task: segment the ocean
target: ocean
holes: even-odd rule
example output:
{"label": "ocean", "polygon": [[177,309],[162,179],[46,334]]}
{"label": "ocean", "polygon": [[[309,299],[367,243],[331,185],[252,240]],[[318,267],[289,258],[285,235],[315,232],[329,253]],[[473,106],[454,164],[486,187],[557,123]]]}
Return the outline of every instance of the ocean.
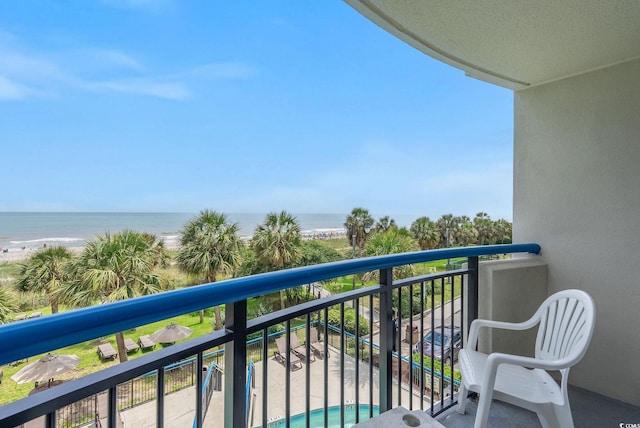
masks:
{"label": "ocean", "polygon": [[[69,247],[82,247],[97,236],[107,232],[116,233],[126,229],[151,233],[164,240],[169,247],[178,245],[180,232],[186,222],[197,215],[197,213],[78,213],[8,212],[0,212],[0,248],[12,250],[22,248],[31,249],[42,248],[45,244]],[[303,234],[307,236],[320,235],[330,236],[344,233],[343,225],[347,214],[294,214],[299,222]],[[238,223],[241,236],[247,238],[251,236],[257,225],[263,222],[266,214],[252,213],[227,214],[229,221]]]}

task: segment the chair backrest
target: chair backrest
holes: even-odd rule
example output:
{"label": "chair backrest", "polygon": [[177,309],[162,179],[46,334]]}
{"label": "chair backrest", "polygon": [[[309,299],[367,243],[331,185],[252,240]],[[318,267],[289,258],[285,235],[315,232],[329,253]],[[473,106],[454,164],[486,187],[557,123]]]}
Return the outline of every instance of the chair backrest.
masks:
{"label": "chair backrest", "polygon": [[564,290],[549,297],[544,301],[534,316],[540,318],[540,323],[537,336],[535,354],[537,358],[548,360],[561,360],[566,359],[565,367],[569,367],[577,363],[584,356],[590,341],[595,325],[595,304],[590,295],[581,290]]}
{"label": "chair backrest", "polygon": [[279,353],[284,354],[286,351],[286,346],[285,337],[280,337],[275,339],[276,344]]}
{"label": "chair backrest", "polygon": [[322,342],[322,341],[319,336],[321,335],[315,327],[310,327],[310,342],[313,343],[317,343]]}
{"label": "chair backrest", "polygon": [[295,349],[296,348],[301,347],[300,343],[299,343],[297,335],[294,331],[290,335],[290,342],[291,348]]}

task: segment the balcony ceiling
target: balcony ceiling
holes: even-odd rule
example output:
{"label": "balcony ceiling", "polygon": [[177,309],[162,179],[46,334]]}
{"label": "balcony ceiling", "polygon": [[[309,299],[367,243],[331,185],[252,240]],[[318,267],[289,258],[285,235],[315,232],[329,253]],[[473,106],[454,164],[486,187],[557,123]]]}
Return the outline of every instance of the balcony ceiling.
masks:
{"label": "balcony ceiling", "polygon": [[463,70],[470,76],[516,90],[538,85],[573,76],[640,57],[640,1],[636,0],[454,0],[345,0],[366,17],[388,31],[426,54]]}

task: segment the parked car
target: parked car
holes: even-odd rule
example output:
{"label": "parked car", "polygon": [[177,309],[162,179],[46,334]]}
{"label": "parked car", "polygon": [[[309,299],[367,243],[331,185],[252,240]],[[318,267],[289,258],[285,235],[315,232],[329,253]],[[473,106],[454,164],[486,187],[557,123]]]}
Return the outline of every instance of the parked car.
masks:
{"label": "parked car", "polygon": [[[446,364],[451,364],[452,361],[457,361],[459,352],[462,346],[462,336],[460,327],[437,327],[425,335],[422,340],[414,346],[414,353],[418,353],[422,351],[423,354],[440,361],[442,361]],[[453,351],[453,360],[451,358]]]}

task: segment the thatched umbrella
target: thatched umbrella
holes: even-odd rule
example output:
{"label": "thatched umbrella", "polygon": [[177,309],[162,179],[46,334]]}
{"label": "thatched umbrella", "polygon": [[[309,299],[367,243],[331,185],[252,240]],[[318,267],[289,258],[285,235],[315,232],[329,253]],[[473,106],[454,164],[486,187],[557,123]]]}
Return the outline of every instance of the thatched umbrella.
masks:
{"label": "thatched umbrella", "polygon": [[48,353],[37,361],[26,366],[12,376],[11,379],[20,384],[30,382],[36,382],[49,381],[59,375],[72,370],[80,363],[81,359],[75,355],[56,355]]}

